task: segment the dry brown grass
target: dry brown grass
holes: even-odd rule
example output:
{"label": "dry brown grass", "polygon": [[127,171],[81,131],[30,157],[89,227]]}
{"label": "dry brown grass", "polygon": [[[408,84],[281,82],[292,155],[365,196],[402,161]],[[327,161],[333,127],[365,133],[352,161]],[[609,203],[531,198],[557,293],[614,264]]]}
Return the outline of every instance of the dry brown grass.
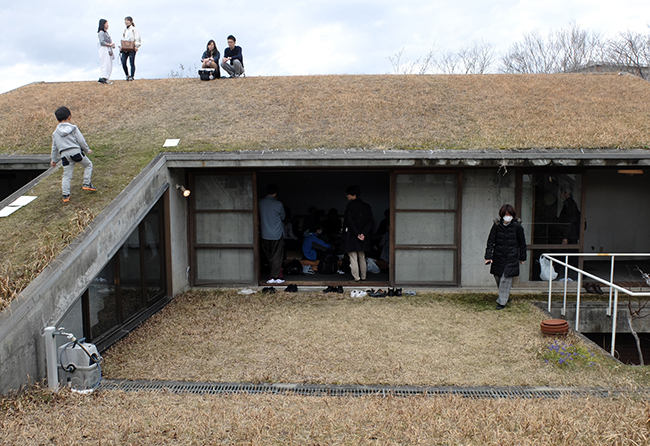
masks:
{"label": "dry brown grass", "polygon": [[[0,262],[0,311],[12,302],[32,280],[40,274],[59,253],[90,224],[94,217],[91,211],[87,209],[75,209],[75,214],[68,222],[67,226],[58,228],[58,234],[53,234],[46,229],[35,235],[30,245],[34,244],[35,250],[30,253],[26,263],[22,264],[12,263],[10,253],[5,251],[5,256]],[[14,244],[22,242],[14,240]]]}
{"label": "dry brown grass", "polygon": [[52,175],[30,192],[40,198],[11,217],[0,219],[0,252],[13,266],[26,264],[30,255],[38,249],[38,235],[44,230],[55,233],[73,217],[75,206],[88,209],[97,216],[161,149],[165,138],[182,138],[178,151],[344,148],[395,149],[463,148],[474,149],[531,148],[646,148],[650,139],[650,84],[632,76],[568,75],[398,76],[326,76],[262,77],[206,82],[195,79],[166,79],[131,82],[119,81],[109,87],[93,82],[45,83],[32,84],[0,95],[0,154],[50,153],[51,134],[57,124],[52,112],[60,105],[67,105],[91,146],[95,173],[93,181],[100,191],[91,195],[73,192],[72,203],[62,208],[58,174]]}
{"label": "dry brown grass", "polygon": [[212,396],[109,392],[88,396],[71,395],[65,392],[54,396],[45,392],[34,392],[27,396],[3,400],[0,404],[0,444],[9,445],[74,444],[111,445],[131,444],[136,445],[170,444],[195,445],[219,444],[272,445],[338,444],[353,445],[371,444],[472,445],[648,445],[650,407],[648,402],[629,397],[602,399],[594,398],[562,398],[555,400],[470,400],[457,397],[427,397],[395,398],[367,397],[353,398],[247,395]]}
{"label": "dry brown grass", "polygon": [[152,154],[161,148],[165,138],[181,138],[180,151],[251,149],[339,148],[358,147],[386,149],[395,148],[620,148],[647,147],[650,136],[650,84],[632,76],[570,75],[349,76],[261,77],[228,81],[202,82],[197,79],[171,79],[116,82],[112,87],[90,82],[34,84],[0,95],[0,151],[7,153],[47,152],[55,122],[52,112],[59,105],[66,104],[73,110],[73,119],[96,147],[118,159],[134,151]]}
{"label": "dry brown grass", "polygon": [[425,294],[413,298],[361,299],[344,298],[336,299],[320,293],[308,293],[241,296],[232,291],[192,291],[183,294],[106,353],[103,371],[108,378],[129,379],[247,382],[276,382],[342,384],[437,385],[533,385],[629,388],[648,384],[648,379],[638,369],[619,365],[600,356],[595,366],[562,369],[544,362],[537,356],[550,341],[540,333],[539,323],[546,317],[528,302],[516,302],[506,311],[493,311],[494,294],[453,296]]}

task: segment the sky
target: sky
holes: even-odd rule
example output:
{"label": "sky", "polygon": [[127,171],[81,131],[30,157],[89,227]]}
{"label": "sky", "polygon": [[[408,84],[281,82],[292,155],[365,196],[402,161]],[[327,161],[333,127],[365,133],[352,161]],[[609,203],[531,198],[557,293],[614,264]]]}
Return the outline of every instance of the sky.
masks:
{"label": "sky", "polygon": [[[119,42],[124,26],[124,16],[132,16],[142,38],[142,46],[136,57],[136,79],[196,76],[201,56],[209,39],[214,39],[222,55],[228,35],[233,34],[242,48],[247,76],[387,74],[393,71],[389,58],[403,50],[403,60],[414,60],[433,49],[439,53],[457,50],[479,40],[493,44],[497,53],[505,53],[512,44],[521,40],[525,34],[536,30],[543,34],[565,27],[573,21],[583,28],[611,37],[628,30],[646,34],[650,32],[650,0],[491,0],[389,0],[317,0],[295,1],[241,0],[234,2],[187,0],[182,1],[162,0],[122,1],[70,0],[63,2],[48,0],[3,1],[0,7],[0,93],[34,82],[98,80],[100,63],[97,50],[97,31],[99,19],[107,19],[112,40]],[[125,76],[116,58],[111,79],[123,80]]]}

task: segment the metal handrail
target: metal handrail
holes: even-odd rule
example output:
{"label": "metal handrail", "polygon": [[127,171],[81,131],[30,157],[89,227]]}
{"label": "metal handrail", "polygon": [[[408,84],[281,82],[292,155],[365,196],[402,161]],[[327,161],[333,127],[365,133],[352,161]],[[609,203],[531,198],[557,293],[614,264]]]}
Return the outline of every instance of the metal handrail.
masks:
{"label": "metal handrail", "polygon": [[[614,254],[606,253],[545,253],[541,255],[552,262],[564,266],[565,270],[563,305],[561,315],[566,317],[567,294],[568,280],[566,280],[569,268],[578,273],[576,310],[575,329],[577,330],[579,325],[580,307],[580,299],[582,284],[582,276],[588,277],[609,287],[609,301],[606,314],[612,318],[612,327],[611,350],[610,352],[614,357],[617,322],[618,298],[618,293],[621,292],[633,297],[650,297],[650,292],[635,292],[619,286],[613,283],[614,275],[614,262],[616,257],[650,257],[649,253],[618,253]],[[581,269],[568,264],[568,257],[611,257],[610,277],[608,281],[587,272]],[[548,308],[549,314],[551,310],[552,278],[549,274]],[[552,257],[564,257],[564,261]]]}

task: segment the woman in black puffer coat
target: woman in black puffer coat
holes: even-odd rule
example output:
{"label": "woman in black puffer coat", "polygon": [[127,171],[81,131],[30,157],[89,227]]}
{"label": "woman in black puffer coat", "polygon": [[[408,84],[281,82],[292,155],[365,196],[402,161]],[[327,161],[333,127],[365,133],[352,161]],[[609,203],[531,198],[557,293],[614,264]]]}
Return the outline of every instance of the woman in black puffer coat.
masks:
{"label": "woman in black puffer coat", "polygon": [[495,220],[488,237],[485,255],[485,264],[491,264],[490,273],[494,275],[497,284],[499,288],[499,295],[497,301],[497,310],[503,309],[508,301],[513,277],[519,276],[519,264],[525,263],[527,252],[524,231],[519,219],[516,219],[516,210],[509,204],[504,204],[499,211],[500,219]]}

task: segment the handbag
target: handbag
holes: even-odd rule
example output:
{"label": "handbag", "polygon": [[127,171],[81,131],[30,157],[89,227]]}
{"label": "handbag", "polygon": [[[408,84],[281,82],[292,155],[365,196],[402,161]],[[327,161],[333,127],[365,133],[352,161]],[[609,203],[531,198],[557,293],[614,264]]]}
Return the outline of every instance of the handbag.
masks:
{"label": "handbag", "polygon": [[135,51],[135,42],[130,40],[121,40],[121,51],[124,52],[131,52]]}

